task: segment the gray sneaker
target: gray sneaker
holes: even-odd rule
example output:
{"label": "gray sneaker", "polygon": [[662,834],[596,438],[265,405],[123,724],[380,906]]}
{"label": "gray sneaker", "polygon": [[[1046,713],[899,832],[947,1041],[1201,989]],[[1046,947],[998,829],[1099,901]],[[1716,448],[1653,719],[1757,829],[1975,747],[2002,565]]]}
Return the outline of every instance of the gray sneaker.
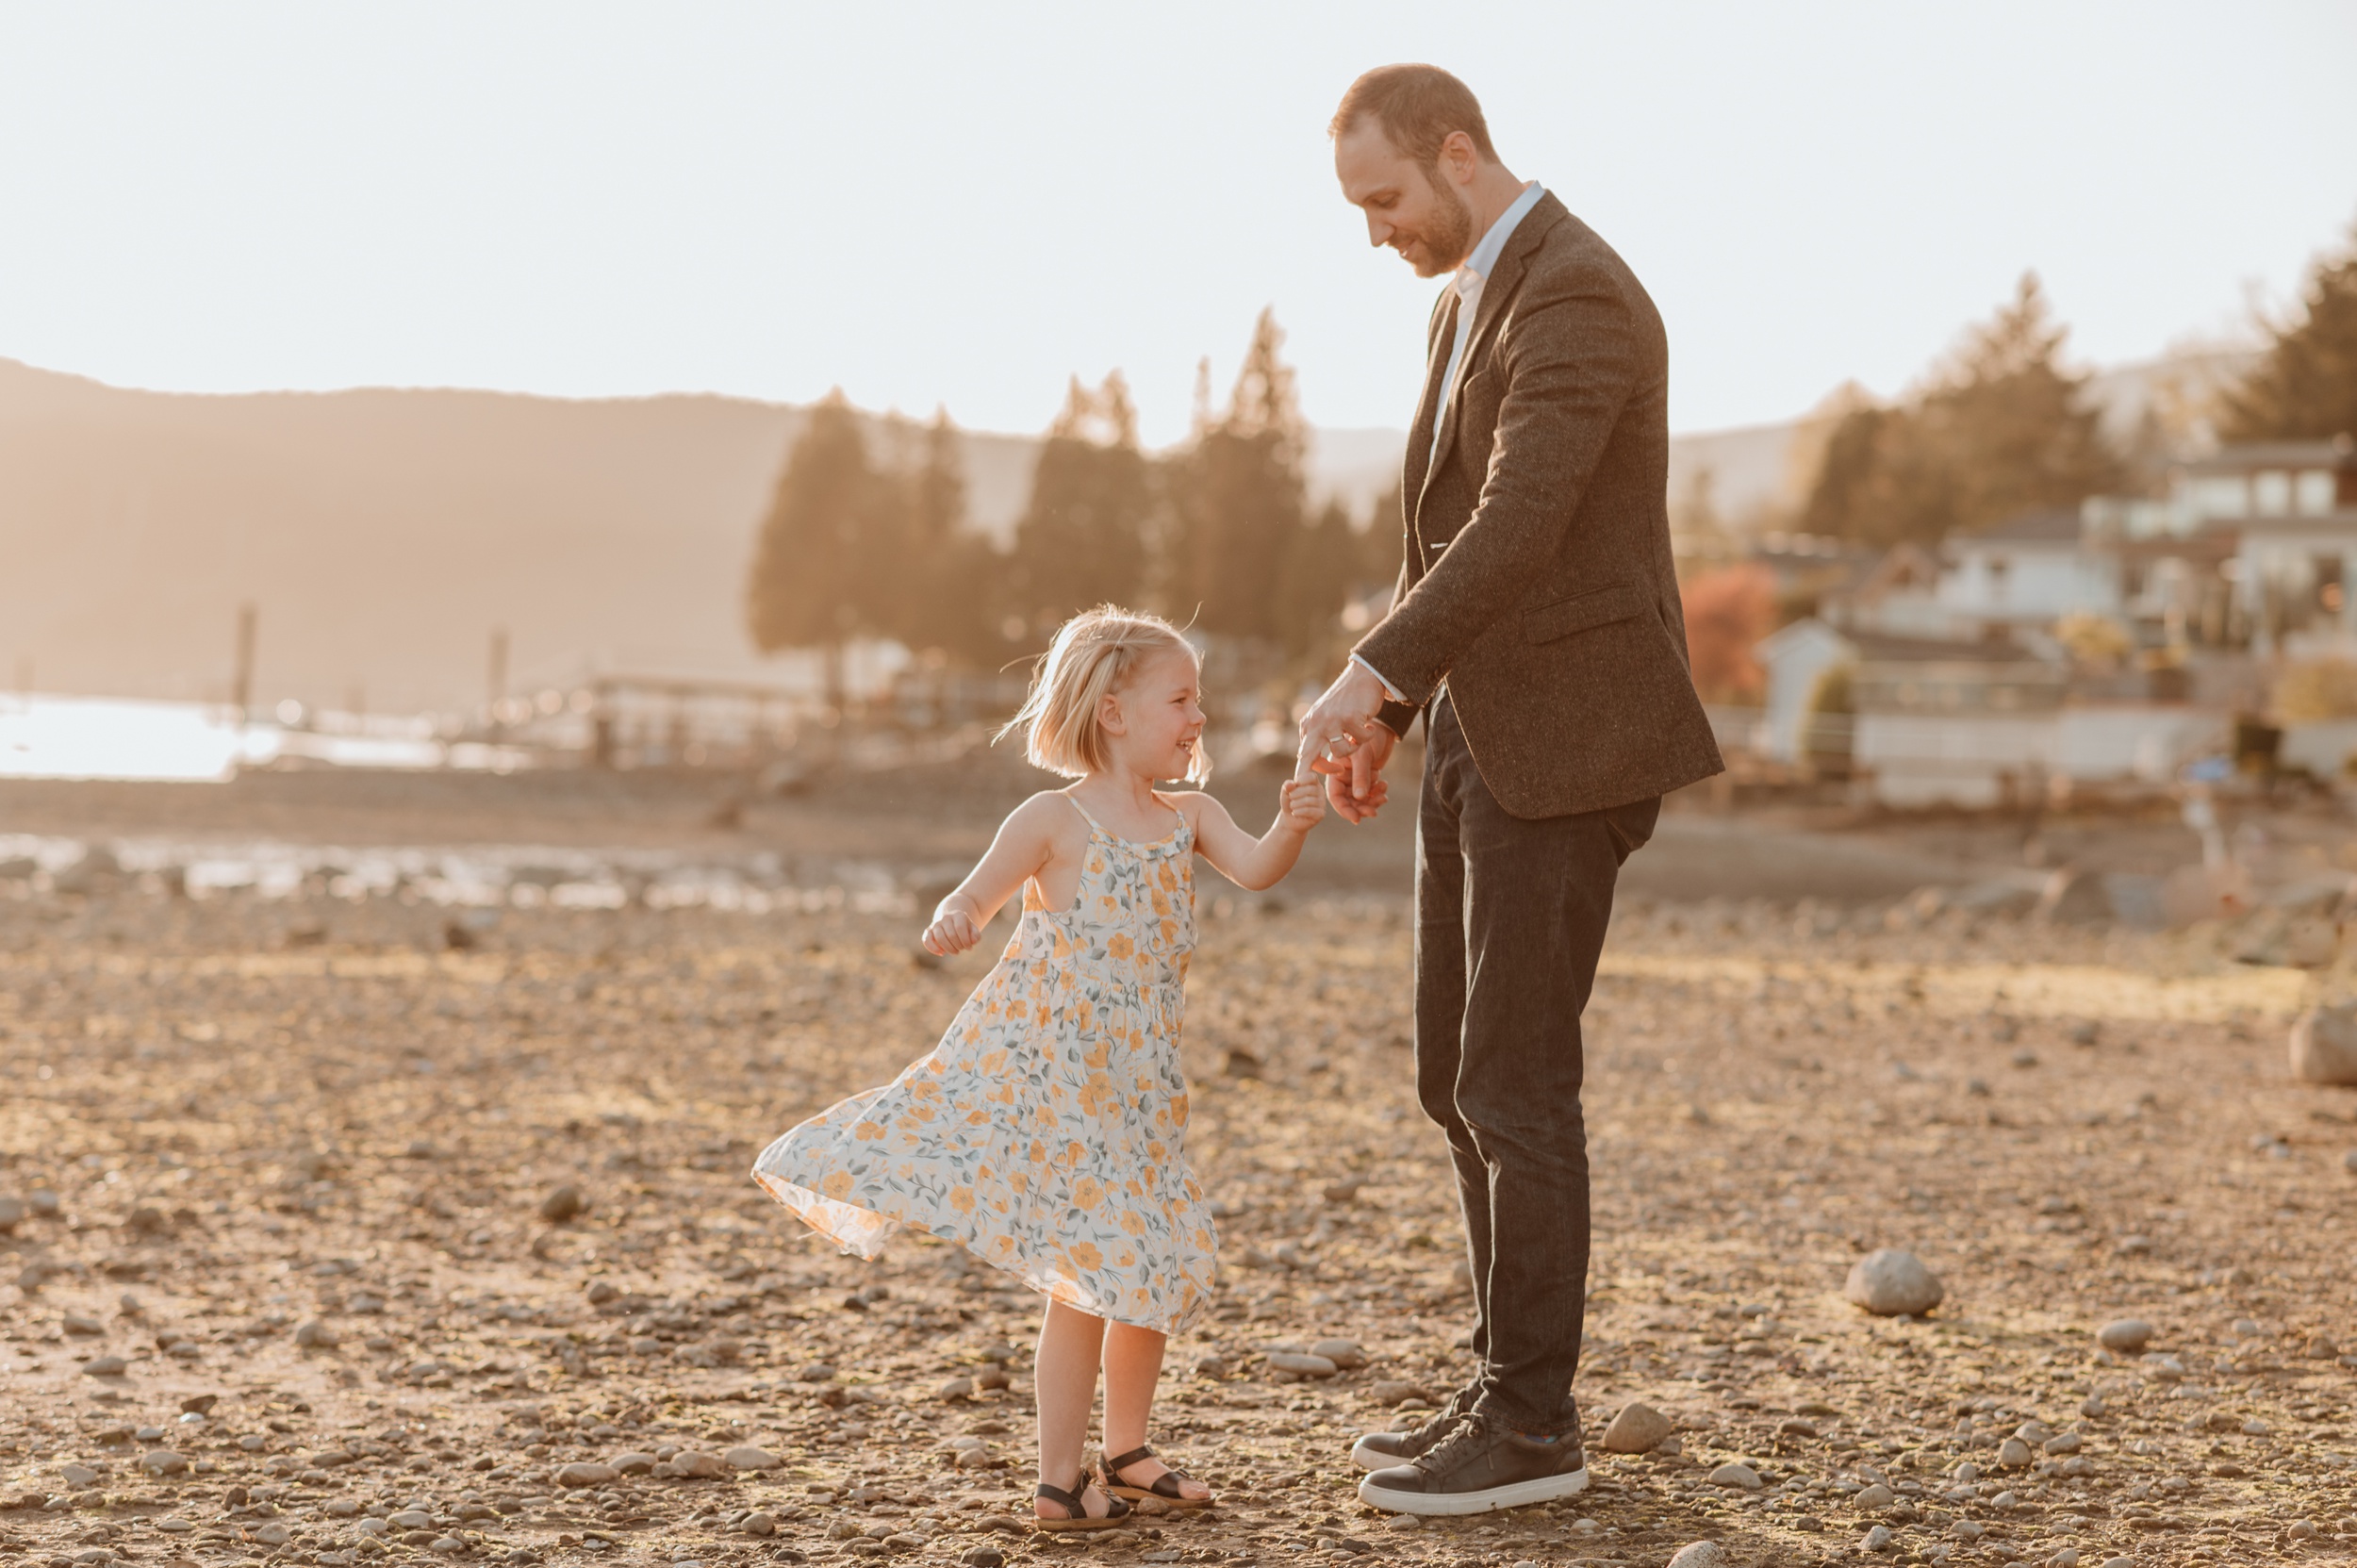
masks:
{"label": "gray sneaker", "polygon": [[1464,1515],[1533,1505],[1565,1497],[1584,1490],[1589,1480],[1577,1428],[1551,1441],[1524,1438],[1489,1411],[1476,1411],[1457,1425],[1445,1438],[1411,1463],[1377,1471],[1363,1477],[1359,1489],[1360,1501],[1382,1510],[1421,1515]]}
{"label": "gray sneaker", "polygon": [[1472,1409],[1477,1393],[1470,1386],[1456,1391],[1442,1408],[1421,1426],[1407,1432],[1383,1431],[1368,1433],[1360,1437],[1351,1452],[1351,1460],[1362,1471],[1372,1472],[1409,1463],[1438,1444]]}

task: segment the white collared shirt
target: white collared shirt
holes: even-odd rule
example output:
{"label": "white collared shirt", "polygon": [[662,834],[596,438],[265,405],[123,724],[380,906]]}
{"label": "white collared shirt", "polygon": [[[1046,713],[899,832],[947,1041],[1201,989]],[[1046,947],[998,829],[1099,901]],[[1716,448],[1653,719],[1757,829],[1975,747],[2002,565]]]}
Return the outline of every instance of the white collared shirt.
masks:
{"label": "white collared shirt", "polygon": [[1495,220],[1454,274],[1452,285],[1459,297],[1454,337],[1434,421],[1434,443],[1456,391],[1458,374],[1477,313],[1486,282],[1515,228],[1544,194],[1543,187],[1536,180],[1527,183],[1516,200]]}
{"label": "white collared shirt", "polygon": [[[1433,422],[1433,440],[1435,444],[1455,393],[1458,372],[1466,349],[1486,282],[1515,228],[1544,194],[1544,188],[1535,179],[1525,185],[1521,194],[1491,225],[1454,274],[1452,286],[1459,296],[1453,342]],[[1377,679],[1392,701],[1404,701],[1403,695],[1365,660],[1354,653],[1351,658]]]}

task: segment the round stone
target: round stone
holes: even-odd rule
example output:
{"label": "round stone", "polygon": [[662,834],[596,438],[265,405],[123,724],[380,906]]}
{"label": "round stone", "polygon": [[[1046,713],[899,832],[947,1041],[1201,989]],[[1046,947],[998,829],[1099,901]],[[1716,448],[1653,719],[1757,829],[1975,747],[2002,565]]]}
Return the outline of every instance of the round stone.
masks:
{"label": "round stone", "polygon": [[1649,1406],[1632,1402],[1615,1414],[1601,1439],[1601,1446],[1609,1453],[1639,1454],[1650,1452],[1675,1429],[1670,1418]]}
{"label": "round stone", "polygon": [[780,1468],[783,1462],[778,1456],[761,1447],[750,1445],[741,1445],[728,1449],[723,1457],[731,1468],[746,1471],[763,1471]]}
{"label": "round stone", "polygon": [[1882,1248],[1858,1261],[1850,1271],[1844,1289],[1845,1298],[1872,1314],[1887,1316],[1921,1313],[1937,1306],[1944,1297],[1944,1290],[1937,1276],[1911,1252],[1894,1248]]}
{"label": "round stone", "polygon": [[1267,1362],[1272,1369],[1300,1377],[1331,1378],[1341,1370],[1334,1362],[1323,1356],[1290,1352],[1273,1352],[1266,1357]]}
{"label": "round stone", "polygon": [[2141,1319],[2124,1318],[2106,1323],[2098,1332],[2099,1343],[2105,1348],[2118,1353],[2140,1354],[2154,1336],[2153,1325]]}
{"label": "round stone", "polygon": [[1751,1466],[1739,1462],[1727,1462],[1720,1465],[1710,1472],[1708,1481],[1710,1485],[1736,1488],[1747,1491],[1759,1491],[1764,1484],[1757,1473]]}
{"label": "round stone", "polygon": [[1731,1568],[1732,1560],[1721,1545],[1714,1542],[1694,1542],[1682,1546],[1670,1560],[1669,1568]]}
{"label": "round stone", "polygon": [[1888,1485],[1879,1482],[1869,1485],[1854,1494],[1853,1501],[1859,1509],[1871,1511],[1878,1511],[1889,1508],[1895,1500],[1896,1494]]}

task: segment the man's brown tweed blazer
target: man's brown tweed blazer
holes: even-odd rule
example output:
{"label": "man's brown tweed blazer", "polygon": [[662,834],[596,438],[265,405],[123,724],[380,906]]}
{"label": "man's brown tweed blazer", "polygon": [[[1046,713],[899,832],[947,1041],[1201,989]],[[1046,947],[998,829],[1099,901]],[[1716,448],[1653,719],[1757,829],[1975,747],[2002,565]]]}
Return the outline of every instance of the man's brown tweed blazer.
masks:
{"label": "man's brown tweed blazer", "polygon": [[1548,193],[1517,224],[1483,290],[1446,420],[1432,431],[1459,296],[1444,289],[1428,329],[1428,373],[1404,465],[1405,561],[1391,610],[1354,650],[1409,701],[1385,707],[1384,721],[1400,730],[1444,681],[1482,781],[1514,817],[1539,818],[1604,809],[1666,793],[1721,771],[1723,765],[1690,677],[1667,520],[1667,342],[1656,308],[1623,258]]}

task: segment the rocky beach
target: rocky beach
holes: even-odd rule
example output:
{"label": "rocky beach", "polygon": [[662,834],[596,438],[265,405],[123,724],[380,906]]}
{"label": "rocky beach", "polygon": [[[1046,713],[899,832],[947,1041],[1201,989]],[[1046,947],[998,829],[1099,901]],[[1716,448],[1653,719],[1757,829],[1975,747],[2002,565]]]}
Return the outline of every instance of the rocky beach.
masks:
{"label": "rocky beach", "polygon": [[[1413,1098],[1408,906],[1398,883],[1339,858],[1266,900],[1230,897],[1209,872],[1186,1039],[1193,1155],[1222,1216],[1221,1301],[1170,1353],[1157,1442],[1218,1490],[1218,1506],[1073,1542],[1029,1533],[1034,1298],[952,1247],[907,1236],[873,1264],[816,1246],[746,1176],[775,1132],[925,1050],[1005,939],[945,964],[917,952],[915,903],[1001,809],[988,792],[915,810],[882,784],[801,803],[632,803],[467,821],[312,784],[312,805],[234,814],[224,793],[21,788],[0,804],[38,847],[0,867],[0,1558],[37,1563],[920,1563],[1400,1561],[1452,1564],[2275,1563],[2357,1555],[2357,1091],[2297,1081],[2284,1041],[2332,971],[2274,961],[2251,920],[2147,932],[1962,897],[1624,899],[1586,1029],[1598,1241],[1580,1394],[1592,1485],[1569,1503],[1458,1521],[1402,1521],[1361,1508],[1345,1450],[1360,1430],[1413,1421],[1466,1376],[1469,1295],[1444,1150]],[[828,882],[816,846],[900,857],[869,881]],[[474,855],[476,883],[413,846],[426,822]],[[240,855],[284,872],[240,884],[190,872]],[[523,821],[540,848],[495,855]],[[723,844],[737,873],[695,876]]]}

